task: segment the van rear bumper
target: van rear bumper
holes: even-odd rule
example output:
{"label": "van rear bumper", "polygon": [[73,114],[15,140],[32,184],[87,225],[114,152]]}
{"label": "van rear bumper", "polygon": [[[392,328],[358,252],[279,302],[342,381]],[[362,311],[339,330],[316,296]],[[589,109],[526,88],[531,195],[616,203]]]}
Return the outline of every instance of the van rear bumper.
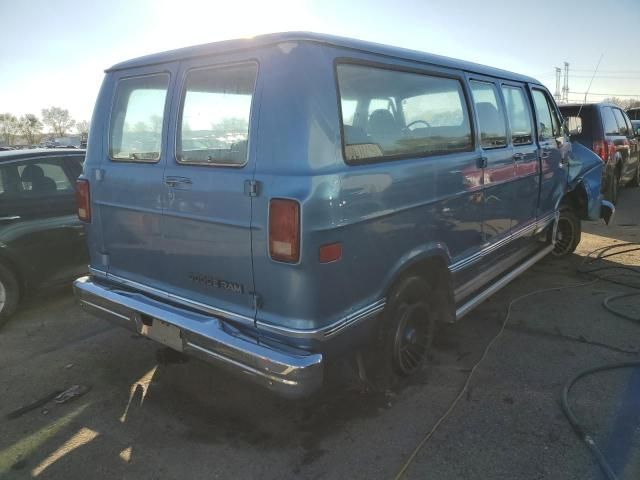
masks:
{"label": "van rear bumper", "polygon": [[159,320],[179,329],[178,339],[166,344],[185,353],[226,368],[285,397],[296,398],[307,396],[319,388],[323,380],[323,356],[317,353],[291,352],[260,343],[258,339],[248,337],[219,319],[190,311],[156,300],[144,295],[97,282],[91,277],[82,277],[74,282],[74,292],[79,306],[96,315],[147,337],[150,323]]}

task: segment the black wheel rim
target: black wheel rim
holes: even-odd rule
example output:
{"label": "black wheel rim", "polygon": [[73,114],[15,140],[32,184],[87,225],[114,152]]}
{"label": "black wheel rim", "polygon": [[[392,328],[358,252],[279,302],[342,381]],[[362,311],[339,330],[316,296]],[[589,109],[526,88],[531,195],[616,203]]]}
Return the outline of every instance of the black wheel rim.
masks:
{"label": "black wheel rim", "polygon": [[561,256],[570,252],[575,238],[575,229],[573,223],[568,219],[561,216],[558,221],[555,246],[553,252],[556,255]]}
{"label": "black wheel rim", "polygon": [[408,375],[413,373],[420,368],[427,356],[431,343],[433,333],[428,320],[429,312],[428,306],[423,303],[414,303],[412,304],[404,304],[399,310],[399,317],[398,327],[395,335],[393,352],[394,358],[394,363],[399,372],[404,375]]}

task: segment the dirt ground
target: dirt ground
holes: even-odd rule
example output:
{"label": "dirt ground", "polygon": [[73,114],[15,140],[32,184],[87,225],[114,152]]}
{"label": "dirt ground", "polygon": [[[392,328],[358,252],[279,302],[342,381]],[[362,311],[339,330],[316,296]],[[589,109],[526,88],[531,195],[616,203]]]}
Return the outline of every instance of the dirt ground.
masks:
{"label": "dirt ground", "polygon": [[[69,288],[29,302],[0,333],[0,478],[93,479],[331,478],[393,479],[414,450],[456,397],[474,364],[500,328],[511,300],[538,289],[583,284],[591,279],[577,272],[587,253],[601,246],[640,240],[640,189],[623,190],[614,226],[585,223],[583,239],[576,254],[565,260],[544,260],[456,324],[441,330],[431,362],[417,378],[393,392],[372,392],[362,388],[351,365],[334,366],[328,388],[311,400],[292,404],[196,360],[167,359],[159,365],[156,353],[167,353],[156,344],[83,313],[74,304]],[[606,363],[640,359],[640,326],[608,313],[601,305],[606,296],[629,288],[603,281],[531,296],[514,304],[508,326],[480,366],[460,403],[407,467],[407,479],[602,479],[588,451],[574,434],[559,408],[562,385],[581,369]],[[640,369],[628,369],[585,378],[573,390],[570,403],[620,476],[625,479],[640,479]],[[51,400],[55,393],[77,384],[91,388],[86,394],[60,405]],[[640,251],[605,260],[606,265],[640,265]],[[640,316],[638,297],[621,306]],[[26,412],[15,411],[40,400],[38,407]]]}

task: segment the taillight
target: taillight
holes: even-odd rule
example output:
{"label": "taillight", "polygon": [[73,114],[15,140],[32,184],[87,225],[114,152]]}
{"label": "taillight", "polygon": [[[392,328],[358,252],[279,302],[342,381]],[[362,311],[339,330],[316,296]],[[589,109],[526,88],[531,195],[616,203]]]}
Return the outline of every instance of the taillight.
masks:
{"label": "taillight", "polygon": [[78,218],[82,221],[87,222],[91,222],[90,190],[89,181],[85,179],[78,179],[76,182],[76,194],[77,212]]}
{"label": "taillight", "polygon": [[607,153],[606,142],[600,141],[594,141],[593,144],[593,150],[605,163],[607,160]]}
{"label": "taillight", "polygon": [[616,151],[616,146],[612,141],[607,140],[603,141],[593,141],[593,150],[604,162],[608,162],[610,158],[612,158]]}
{"label": "taillight", "polygon": [[271,199],[269,206],[269,252],[272,259],[284,262],[294,263],[299,260],[300,250],[300,207],[297,201],[285,199]]}

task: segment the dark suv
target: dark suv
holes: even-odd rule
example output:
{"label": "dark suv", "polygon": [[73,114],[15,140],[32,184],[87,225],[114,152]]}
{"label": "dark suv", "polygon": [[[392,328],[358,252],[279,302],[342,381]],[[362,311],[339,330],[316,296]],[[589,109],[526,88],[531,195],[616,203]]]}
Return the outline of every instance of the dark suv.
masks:
{"label": "dark suv", "polygon": [[626,110],[626,113],[631,120],[633,121],[635,120],[640,121],[640,107],[631,107]]}
{"label": "dark suv", "polygon": [[580,143],[593,150],[606,164],[603,175],[602,188],[606,198],[615,204],[618,196],[618,188],[620,184],[635,186],[640,185],[640,158],[638,138],[626,113],[616,105],[606,103],[561,105],[560,109],[566,121],[572,140]]}
{"label": "dark suv", "polygon": [[87,254],[83,224],[76,218],[75,181],[82,169],[85,151],[76,149],[33,149],[0,152],[0,326],[6,321],[17,306],[20,299],[37,290],[69,281],[87,270]]}

